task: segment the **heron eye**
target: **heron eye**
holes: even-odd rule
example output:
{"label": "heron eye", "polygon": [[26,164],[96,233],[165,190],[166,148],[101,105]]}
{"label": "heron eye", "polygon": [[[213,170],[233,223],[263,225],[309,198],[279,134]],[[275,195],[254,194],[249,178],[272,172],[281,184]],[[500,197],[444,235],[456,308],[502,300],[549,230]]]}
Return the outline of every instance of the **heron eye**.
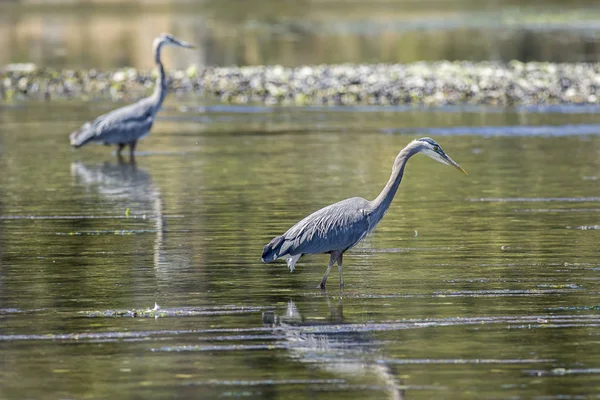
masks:
{"label": "heron eye", "polygon": [[434,151],[438,152],[440,150],[439,146],[434,146],[433,149]]}

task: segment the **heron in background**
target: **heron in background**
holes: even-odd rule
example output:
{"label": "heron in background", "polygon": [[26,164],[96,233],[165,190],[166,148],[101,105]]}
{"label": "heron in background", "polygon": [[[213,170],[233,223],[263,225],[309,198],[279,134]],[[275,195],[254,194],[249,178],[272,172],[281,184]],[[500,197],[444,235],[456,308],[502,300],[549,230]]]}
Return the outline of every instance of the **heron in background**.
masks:
{"label": "heron in background", "polygon": [[340,283],[343,288],[342,265],[342,260],[344,252],[351,248],[373,230],[386,213],[401,182],[407,161],[414,155],[422,153],[441,163],[453,166],[466,175],[466,171],[450,158],[432,138],[422,138],[413,141],[400,151],[395,160],[389,180],[379,195],[372,201],[357,197],[349,198],[323,208],[311,214],[297,223],[282,235],[274,238],[263,248],[262,262],[270,262],[279,258],[285,258],[291,273],[296,263],[303,254],[311,254],[330,253],[330,260],[324,275],[318,287],[325,290],[327,278],[333,266],[337,261]]}
{"label": "heron in background", "polygon": [[78,148],[90,142],[99,142],[108,145],[118,145],[117,155],[120,159],[122,149],[128,144],[130,149],[130,160],[134,161],[134,152],[138,140],[148,135],[158,112],[166,95],[167,89],[167,84],[165,72],[161,59],[161,50],[163,46],[171,46],[189,48],[195,48],[190,44],[182,41],[169,34],[163,34],[154,39],[153,46],[155,61],[158,71],[158,76],[153,94],[132,104],[112,111],[99,117],[92,122],[85,123],[81,128],[70,134],[70,142],[73,147]]}

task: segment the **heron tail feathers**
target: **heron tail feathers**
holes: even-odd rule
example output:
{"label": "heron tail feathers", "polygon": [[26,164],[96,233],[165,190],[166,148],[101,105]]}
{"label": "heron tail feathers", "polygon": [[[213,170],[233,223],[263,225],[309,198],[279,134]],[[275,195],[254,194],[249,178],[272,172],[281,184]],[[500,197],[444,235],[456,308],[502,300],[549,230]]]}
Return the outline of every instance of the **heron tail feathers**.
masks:
{"label": "heron tail feathers", "polygon": [[92,129],[92,124],[88,122],[79,129],[69,135],[71,145],[76,148],[83,146],[94,138],[96,133],[94,129]]}
{"label": "heron tail feathers", "polygon": [[264,247],[261,260],[266,263],[270,262],[284,255],[280,253],[282,244],[286,241],[283,236],[278,236],[274,238],[266,245]]}

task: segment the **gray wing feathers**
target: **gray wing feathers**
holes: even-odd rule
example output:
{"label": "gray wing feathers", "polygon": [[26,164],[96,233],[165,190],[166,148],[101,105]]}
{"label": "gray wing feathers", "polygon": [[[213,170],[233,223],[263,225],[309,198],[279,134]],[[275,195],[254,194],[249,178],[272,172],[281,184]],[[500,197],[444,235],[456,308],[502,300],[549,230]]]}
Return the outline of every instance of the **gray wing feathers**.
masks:
{"label": "gray wing feathers", "polygon": [[345,250],[353,246],[364,237],[369,230],[369,224],[366,209],[369,201],[361,198],[351,198],[326,207],[308,216],[289,229],[282,237],[283,241],[278,252],[278,256],[287,254],[291,255],[324,253],[336,250]]}
{"label": "gray wing feathers", "polygon": [[129,143],[147,134],[153,124],[154,118],[154,107],[150,97],[136,103],[113,111],[85,124],[81,128],[70,135],[71,144],[77,148],[91,141],[103,142],[108,144]]}
{"label": "gray wing feathers", "polygon": [[266,245],[264,246],[263,253],[261,258],[263,262],[270,262],[276,259],[280,256],[280,247],[284,242],[283,236],[278,236],[273,239]]}

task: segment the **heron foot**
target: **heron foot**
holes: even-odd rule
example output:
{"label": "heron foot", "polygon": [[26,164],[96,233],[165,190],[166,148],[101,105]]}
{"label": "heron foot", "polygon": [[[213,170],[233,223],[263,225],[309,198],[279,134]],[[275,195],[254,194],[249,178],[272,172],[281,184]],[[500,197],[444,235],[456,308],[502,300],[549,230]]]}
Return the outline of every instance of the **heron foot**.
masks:
{"label": "heron foot", "polygon": [[[318,287],[320,289],[325,291],[325,287],[328,276],[335,262],[338,261],[338,265],[340,269],[340,273],[341,271],[341,255],[342,253],[338,251],[333,251],[330,256],[330,260],[324,275]],[[340,280],[342,283],[341,277],[340,275]]]}

